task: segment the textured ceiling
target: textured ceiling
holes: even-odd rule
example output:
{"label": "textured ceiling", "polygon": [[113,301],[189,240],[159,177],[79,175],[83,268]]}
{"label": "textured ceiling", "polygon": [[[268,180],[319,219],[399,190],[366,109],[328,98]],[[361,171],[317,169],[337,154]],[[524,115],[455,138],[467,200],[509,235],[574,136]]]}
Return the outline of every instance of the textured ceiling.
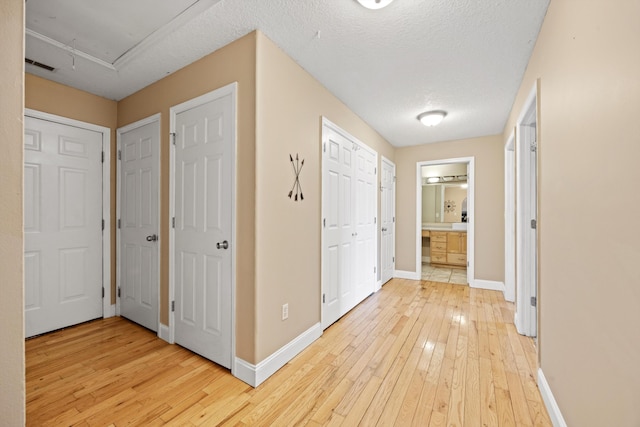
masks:
{"label": "textured ceiling", "polygon": [[[403,146],[502,133],[550,0],[396,0],[387,7],[376,11],[365,9],[354,0],[185,0],[175,2],[143,0],[27,0],[26,58],[56,67],[52,73],[27,64],[28,72],[112,99],[121,99],[254,30],[259,29],[392,144]],[[423,127],[416,118],[419,113],[433,109],[447,110],[448,115],[441,125],[431,128]]]}

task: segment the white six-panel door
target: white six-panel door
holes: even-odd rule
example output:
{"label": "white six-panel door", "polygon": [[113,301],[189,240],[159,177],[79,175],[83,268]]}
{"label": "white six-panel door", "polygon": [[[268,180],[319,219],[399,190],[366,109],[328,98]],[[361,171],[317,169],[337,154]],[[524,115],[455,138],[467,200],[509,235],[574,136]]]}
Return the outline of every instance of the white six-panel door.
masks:
{"label": "white six-panel door", "polygon": [[232,359],[232,292],[233,208],[233,155],[235,143],[235,84],[172,108],[172,127],[175,133],[174,193],[175,207],[174,254],[175,342],[223,366],[230,368]]}
{"label": "white six-panel door", "polygon": [[322,327],[327,328],[375,290],[376,246],[376,170],[377,154],[326,120],[323,124],[322,136],[323,142],[323,208],[322,275]]}
{"label": "white six-panel door", "polygon": [[103,313],[102,285],[102,149],[103,135],[97,132],[25,116],[24,198],[25,280],[25,335],[31,336],[101,317]]}
{"label": "white six-panel door", "polygon": [[381,249],[380,263],[381,265],[381,283],[383,284],[390,280],[393,276],[395,271],[395,164],[383,157],[381,163]]}
{"label": "white six-panel door", "polygon": [[118,131],[120,176],[119,259],[120,315],[154,331],[158,331],[159,285],[158,271],[159,241],[158,213],[159,209],[159,159],[160,129],[159,114],[142,122],[131,125]]}

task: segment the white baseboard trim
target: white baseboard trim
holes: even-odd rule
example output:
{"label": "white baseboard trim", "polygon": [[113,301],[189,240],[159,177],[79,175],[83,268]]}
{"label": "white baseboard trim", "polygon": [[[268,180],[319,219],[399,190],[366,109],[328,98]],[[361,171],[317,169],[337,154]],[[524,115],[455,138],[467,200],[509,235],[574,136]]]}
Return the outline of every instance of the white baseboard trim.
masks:
{"label": "white baseboard trim", "polygon": [[163,340],[171,344],[173,344],[173,343],[170,336],[170,330],[169,326],[165,325],[164,325],[160,323],[159,325],[158,332],[158,337]]}
{"label": "white baseboard trim", "polygon": [[420,273],[405,271],[399,270],[395,270],[394,275],[395,278],[414,280],[419,280],[421,279],[421,275]]}
{"label": "white baseboard trim", "polygon": [[236,357],[234,367],[232,374],[237,378],[254,387],[258,386],[322,335],[322,330],[321,323],[317,323],[264,360],[255,365]]}
{"label": "white baseboard trim", "polygon": [[502,292],[504,295],[505,289],[504,282],[491,281],[485,280],[479,280],[475,279],[470,283],[470,287],[475,288],[489,290],[494,290]]}
{"label": "white baseboard trim", "polygon": [[568,427],[562,415],[548,383],[545,377],[541,368],[538,368],[538,386],[546,408],[549,414],[551,420],[554,427]]}

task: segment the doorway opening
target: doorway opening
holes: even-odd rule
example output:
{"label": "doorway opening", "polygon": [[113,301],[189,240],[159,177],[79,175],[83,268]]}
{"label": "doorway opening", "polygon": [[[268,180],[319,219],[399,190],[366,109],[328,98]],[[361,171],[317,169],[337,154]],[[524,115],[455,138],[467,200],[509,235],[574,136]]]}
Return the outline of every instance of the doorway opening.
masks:
{"label": "doorway opening", "polygon": [[473,285],[474,277],[474,157],[417,162],[416,177],[416,274],[420,280],[425,273],[429,276],[425,280],[444,281],[446,275],[449,281],[456,283]]}

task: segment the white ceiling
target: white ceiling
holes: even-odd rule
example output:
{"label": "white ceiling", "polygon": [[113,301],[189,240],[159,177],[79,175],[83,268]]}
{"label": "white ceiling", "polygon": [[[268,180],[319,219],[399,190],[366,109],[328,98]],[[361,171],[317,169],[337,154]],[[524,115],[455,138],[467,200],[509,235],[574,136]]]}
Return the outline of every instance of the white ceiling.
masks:
{"label": "white ceiling", "polygon": [[[396,0],[387,7],[376,11],[363,8],[354,0],[28,0],[26,4],[26,58],[55,67],[53,73],[28,64],[25,71],[111,99],[121,99],[256,29],[260,30],[393,145],[404,146],[502,133],[550,0]],[[448,115],[440,126],[425,128],[416,118],[419,113],[433,109],[447,110]]]}

